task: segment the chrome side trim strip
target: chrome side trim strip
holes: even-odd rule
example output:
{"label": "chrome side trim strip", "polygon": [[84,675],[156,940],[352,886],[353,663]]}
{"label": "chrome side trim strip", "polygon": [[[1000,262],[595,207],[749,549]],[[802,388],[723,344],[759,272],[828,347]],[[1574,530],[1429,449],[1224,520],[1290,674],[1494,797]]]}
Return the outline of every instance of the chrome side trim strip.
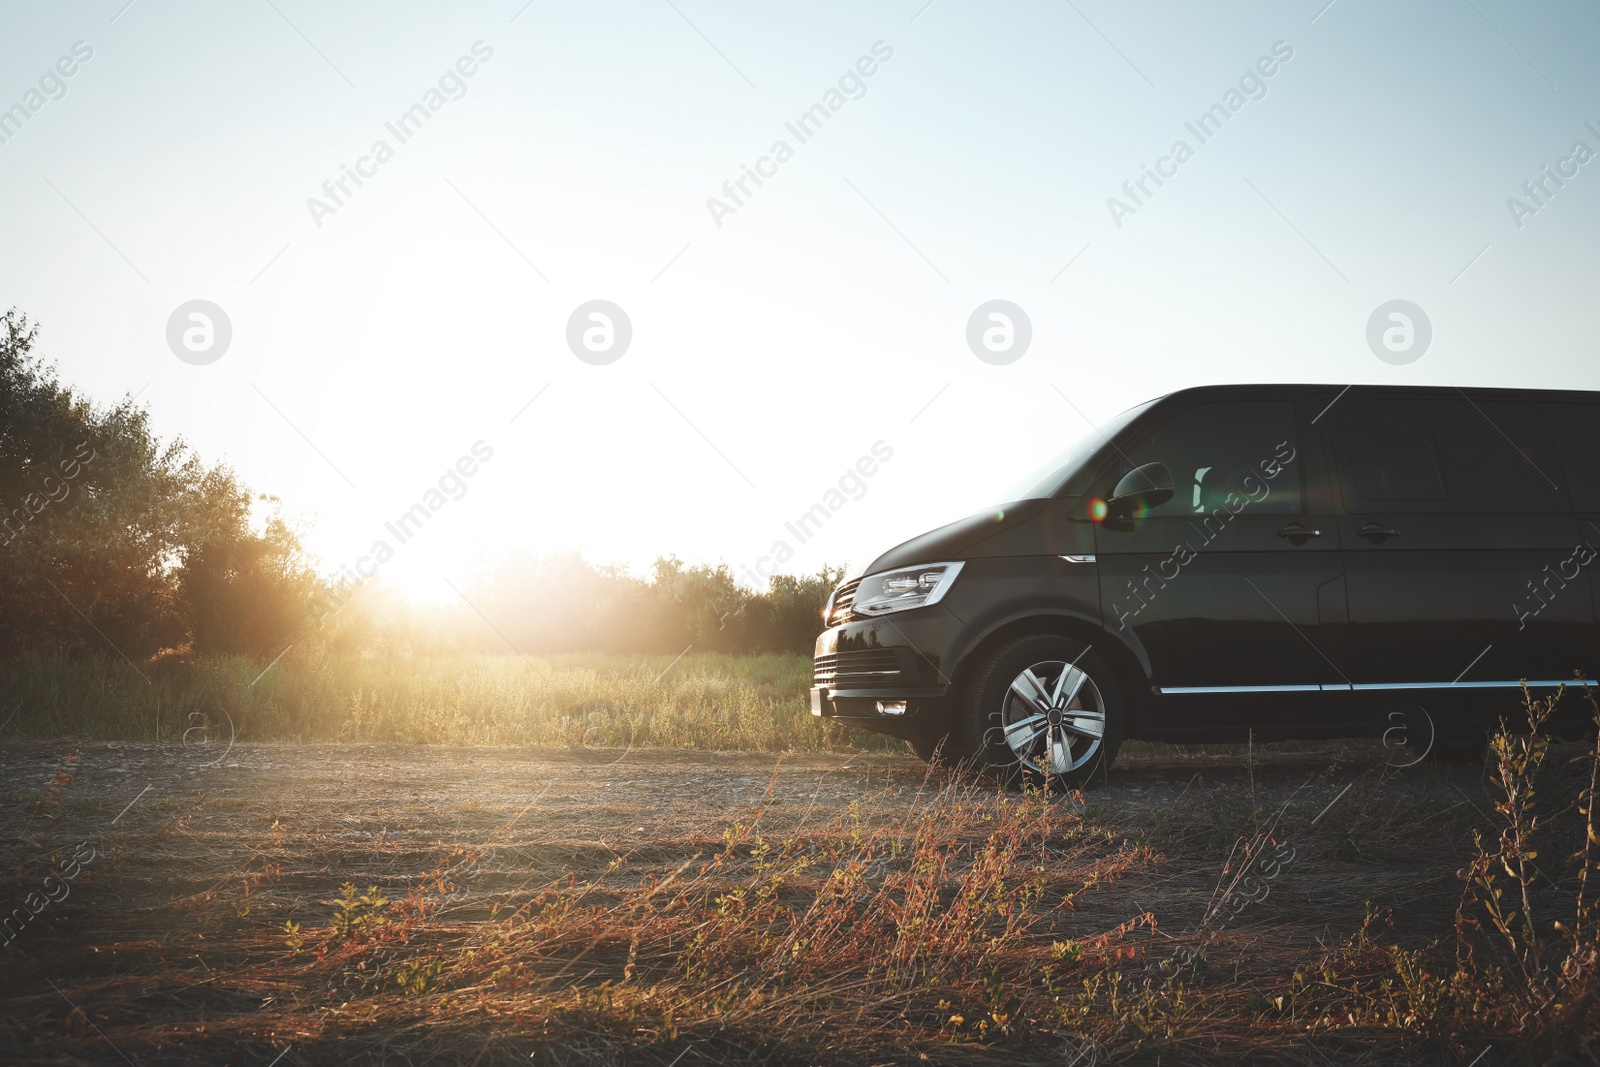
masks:
{"label": "chrome side trim strip", "polygon": [[[1458,688],[1520,688],[1524,683],[1520,681],[1433,682],[1326,684],[1295,684],[1287,685],[1159,687],[1156,692],[1167,695],[1237,694],[1328,691],[1344,692],[1355,691],[1428,690]],[[1600,680],[1531,680],[1526,683],[1529,688],[1555,688],[1559,686],[1576,686],[1593,687],[1600,686]]]}
{"label": "chrome side trim strip", "polygon": [[1296,685],[1230,686],[1164,687],[1157,689],[1159,693],[1184,695],[1197,694],[1226,694],[1318,691],[1321,687],[1315,684],[1300,684]]}
{"label": "chrome side trim strip", "polygon": [[[1376,690],[1432,689],[1467,688],[1520,688],[1524,683],[1518,679],[1514,681],[1461,681],[1449,683],[1366,683],[1356,684],[1352,687],[1357,691]],[[1593,680],[1566,679],[1568,680],[1530,680],[1525,683],[1531,688],[1554,688],[1565,685],[1571,687],[1579,686],[1592,687],[1600,683]]]}
{"label": "chrome side trim strip", "polygon": [[1089,555],[1062,555],[1061,558],[1071,563],[1096,563],[1096,555]]}

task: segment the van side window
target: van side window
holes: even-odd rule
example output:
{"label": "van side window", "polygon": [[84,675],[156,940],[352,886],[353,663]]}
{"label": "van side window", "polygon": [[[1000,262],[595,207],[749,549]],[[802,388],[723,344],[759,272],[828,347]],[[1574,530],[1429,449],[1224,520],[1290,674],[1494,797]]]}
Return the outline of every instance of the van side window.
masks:
{"label": "van side window", "polygon": [[1121,470],[1151,462],[1165,463],[1173,477],[1173,498],[1150,513],[1157,516],[1187,516],[1209,514],[1221,508],[1264,514],[1299,514],[1303,511],[1298,438],[1292,401],[1246,400],[1205,403],[1175,413],[1154,431],[1125,450]]}
{"label": "van side window", "polygon": [[1562,461],[1565,485],[1573,508],[1578,511],[1600,512],[1600,405],[1588,404],[1551,403],[1544,405]]}
{"label": "van side window", "polygon": [[1339,461],[1347,511],[1400,510],[1394,504],[1444,501],[1448,498],[1433,432],[1421,403],[1349,400],[1337,410]]}
{"label": "van side window", "polygon": [[1353,513],[1391,513],[1510,514],[1567,510],[1566,498],[1557,481],[1562,475],[1551,436],[1538,405],[1525,402],[1472,400],[1463,395],[1453,399],[1405,400],[1348,400],[1336,418],[1338,453],[1346,510]]}
{"label": "van side window", "polygon": [[1527,402],[1471,400],[1460,394],[1458,398],[1430,401],[1426,404],[1438,444],[1453,513],[1517,513],[1567,511],[1569,507],[1564,489],[1558,486],[1564,476],[1557,461],[1554,444],[1538,404]]}

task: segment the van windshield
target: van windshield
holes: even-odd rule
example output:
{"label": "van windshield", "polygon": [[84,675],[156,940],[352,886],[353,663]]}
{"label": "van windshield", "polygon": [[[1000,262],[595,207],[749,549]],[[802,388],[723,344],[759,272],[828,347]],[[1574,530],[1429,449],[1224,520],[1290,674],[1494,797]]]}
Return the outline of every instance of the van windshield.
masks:
{"label": "van windshield", "polygon": [[1069,446],[1046,463],[1042,464],[1012,486],[1009,495],[1004,497],[1000,502],[1048,498],[1054,496],[1072,476],[1107,443],[1156,402],[1151,400],[1126,410],[1096,428],[1091,427]]}

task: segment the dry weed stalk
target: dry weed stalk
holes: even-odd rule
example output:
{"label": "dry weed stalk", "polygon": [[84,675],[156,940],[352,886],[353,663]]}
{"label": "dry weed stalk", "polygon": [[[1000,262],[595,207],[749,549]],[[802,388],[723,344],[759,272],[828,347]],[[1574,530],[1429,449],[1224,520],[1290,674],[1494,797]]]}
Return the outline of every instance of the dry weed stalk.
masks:
{"label": "dry weed stalk", "polygon": [[[1547,729],[1563,691],[1536,700],[1523,688],[1524,723],[1503,722],[1491,739],[1493,785],[1499,796],[1492,809],[1499,829],[1491,845],[1480,828],[1473,831],[1474,854],[1457,875],[1464,884],[1456,911],[1454,962],[1441,950],[1380,946],[1370,931],[1378,913],[1371,910],[1361,929],[1325,959],[1316,972],[1296,975],[1295,1000],[1316,1028],[1383,1027],[1462,1038],[1511,1033],[1531,1042],[1529,1055],[1594,1054],[1600,1037],[1600,950],[1588,880],[1600,862],[1594,810],[1595,785],[1600,772],[1600,707],[1589,697],[1597,733],[1590,749],[1572,761],[1586,768],[1577,802],[1582,843],[1567,861],[1576,870],[1577,889],[1573,895],[1538,865],[1540,844],[1551,841],[1559,828],[1552,808],[1540,800],[1539,789],[1557,784],[1548,763],[1552,744]],[[1536,917],[1550,908],[1572,911],[1570,920],[1552,921]]]}
{"label": "dry weed stalk", "polygon": [[[1554,888],[1555,882],[1538,867],[1538,837],[1543,822],[1537,803],[1537,782],[1549,755],[1550,742],[1545,728],[1563,691],[1536,700],[1524,689],[1527,733],[1514,733],[1506,722],[1491,740],[1495,782],[1501,797],[1493,809],[1503,822],[1493,850],[1486,847],[1480,833],[1474,832],[1475,855],[1460,875],[1466,883],[1457,927],[1466,933],[1475,926],[1465,914],[1476,904],[1497,936],[1501,958],[1509,963],[1520,1031],[1535,1031],[1566,1025],[1576,1009],[1592,1013],[1596,1006],[1596,960],[1600,947],[1592,918],[1593,900],[1586,893],[1590,874],[1600,862],[1595,850],[1594,786],[1600,770],[1600,732],[1593,749],[1575,761],[1588,764],[1587,782],[1577,797],[1584,841],[1566,862],[1577,869],[1578,886],[1570,920],[1543,924],[1535,916],[1541,879]],[[1600,711],[1588,686],[1584,687],[1600,731]]]}
{"label": "dry weed stalk", "polygon": [[[1006,1043],[1060,1028],[1052,977],[1063,960],[1037,926],[1090,877],[1107,883],[1137,863],[1144,850],[1086,829],[1080,808],[1036,794],[997,797],[984,787],[952,782],[914,811],[890,818],[867,818],[858,807],[827,826],[768,834],[766,804],[727,829],[719,843],[692,856],[665,876],[632,877],[625,857],[585,883],[572,876],[546,886],[503,919],[461,930],[431,923],[424,908],[402,937],[393,923],[372,923],[369,937],[324,935],[321,949],[303,966],[322,972],[360,962],[363,975],[383,975],[371,992],[436,995],[438,1008],[543,1019],[549,1033],[636,1033],[653,1042],[712,1032],[760,1035],[764,1044],[822,1049],[861,1039],[886,1051],[914,1038]],[[377,1012],[413,1012],[398,996],[370,1001]],[[362,909],[352,887],[344,910],[376,915],[388,906]],[[1115,931],[1088,944],[1106,951],[1123,936]],[[295,929],[290,934],[305,943],[319,934]]]}

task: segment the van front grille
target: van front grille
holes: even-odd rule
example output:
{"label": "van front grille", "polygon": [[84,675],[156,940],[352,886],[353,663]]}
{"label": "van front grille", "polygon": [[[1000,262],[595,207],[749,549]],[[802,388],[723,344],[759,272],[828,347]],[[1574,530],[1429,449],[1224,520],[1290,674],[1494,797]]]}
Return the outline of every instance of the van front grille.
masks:
{"label": "van front grille", "polygon": [[903,674],[897,654],[891,649],[868,649],[816,656],[814,663],[814,685],[842,688],[853,687],[878,687],[899,681]]}
{"label": "van front grille", "polygon": [[837,590],[833,598],[832,607],[826,622],[828,626],[835,625],[846,620],[851,617],[853,600],[857,589],[860,583],[860,578],[846,583]]}

